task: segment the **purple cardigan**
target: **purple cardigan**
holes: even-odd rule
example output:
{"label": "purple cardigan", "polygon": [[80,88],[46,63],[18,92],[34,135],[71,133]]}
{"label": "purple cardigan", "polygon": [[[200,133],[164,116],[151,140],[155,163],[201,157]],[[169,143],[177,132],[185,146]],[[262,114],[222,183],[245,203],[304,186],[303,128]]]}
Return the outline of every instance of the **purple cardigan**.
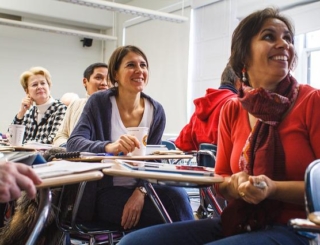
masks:
{"label": "purple cardigan", "polygon": [[[83,110],[82,114],[67,143],[67,151],[82,151],[100,153],[105,152],[105,146],[112,141],[110,141],[112,127],[111,123],[112,105],[109,97],[116,95],[117,89],[113,88],[108,90],[95,93],[91,95]],[[148,99],[154,108],[153,121],[149,128],[149,132],[147,142],[147,144],[161,144],[162,136],[165,128],[166,120],[165,114],[162,105],[143,93],[141,93],[141,97]]]}
{"label": "purple cardigan", "polygon": [[[113,88],[106,91],[97,92],[91,95],[83,110],[82,114],[67,143],[67,151],[83,151],[99,153],[105,152],[105,145],[111,142],[110,140],[112,127],[111,122],[112,103],[109,98],[117,93],[117,89]],[[94,211],[97,191],[106,186],[113,186],[113,177],[109,176],[105,176],[101,181],[87,182],[83,198],[80,205],[78,215],[78,220],[84,220],[86,221],[94,219]],[[162,135],[165,129],[166,119],[162,105],[143,93],[141,93],[141,97],[148,99],[154,108],[153,120],[149,128],[149,132],[147,140],[147,144],[161,144]],[[143,186],[143,181],[138,181],[137,186]]]}

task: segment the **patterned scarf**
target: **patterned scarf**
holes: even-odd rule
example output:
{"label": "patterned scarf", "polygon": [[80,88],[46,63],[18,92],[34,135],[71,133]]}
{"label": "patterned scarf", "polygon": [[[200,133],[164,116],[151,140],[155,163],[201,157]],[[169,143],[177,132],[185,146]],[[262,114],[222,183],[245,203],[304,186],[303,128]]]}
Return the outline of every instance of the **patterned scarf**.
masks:
{"label": "patterned scarf", "polygon": [[249,113],[258,119],[258,120],[247,140],[240,158],[239,165],[241,170],[246,172],[250,175],[258,175],[263,174],[274,180],[283,180],[285,172],[285,156],[283,148],[277,128],[281,121],[289,110],[296,99],[298,94],[299,86],[296,80],[290,75],[289,75],[281,81],[273,93],[262,88],[254,89],[250,87],[243,85],[239,92],[239,99],[244,109]]}

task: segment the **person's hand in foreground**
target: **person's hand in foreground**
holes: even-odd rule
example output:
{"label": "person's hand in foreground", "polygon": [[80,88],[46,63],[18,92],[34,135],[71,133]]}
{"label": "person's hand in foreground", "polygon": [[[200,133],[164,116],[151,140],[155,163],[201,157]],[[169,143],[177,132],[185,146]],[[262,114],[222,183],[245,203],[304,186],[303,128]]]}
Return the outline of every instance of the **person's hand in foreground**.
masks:
{"label": "person's hand in foreground", "polygon": [[19,198],[21,195],[21,191],[26,191],[28,197],[33,199],[36,195],[36,189],[35,185],[39,185],[42,181],[30,167],[26,165],[19,163],[8,162],[2,161],[0,164],[0,203],[4,203]]}

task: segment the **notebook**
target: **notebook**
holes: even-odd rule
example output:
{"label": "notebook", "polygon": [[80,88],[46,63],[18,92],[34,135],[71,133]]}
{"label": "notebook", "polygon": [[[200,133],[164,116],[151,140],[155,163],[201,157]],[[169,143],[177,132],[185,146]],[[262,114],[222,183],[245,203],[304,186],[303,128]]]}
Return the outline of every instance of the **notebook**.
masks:
{"label": "notebook", "polygon": [[175,165],[173,164],[158,163],[141,161],[127,160],[121,160],[119,159],[115,161],[119,163],[123,166],[131,170],[148,171],[160,172],[167,173],[174,173],[179,174],[194,175],[213,176],[214,174],[214,170],[215,169],[201,166]]}
{"label": "notebook", "polygon": [[42,179],[54,177],[76,173],[84,172],[92,170],[97,170],[106,168],[110,168],[113,164],[114,163],[103,163],[97,162],[99,163],[79,162],[74,162],[62,160],[60,161],[54,161],[42,164],[40,164],[33,166],[34,170],[39,176]]}
{"label": "notebook", "polygon": [[2,152],[0,155],[0,160],[23,163],[30,166],[34,164],[37,164],[46,162],[46,161],[42,156],[42,155],[37,152],[27,151],[14,151],[10,152]]}

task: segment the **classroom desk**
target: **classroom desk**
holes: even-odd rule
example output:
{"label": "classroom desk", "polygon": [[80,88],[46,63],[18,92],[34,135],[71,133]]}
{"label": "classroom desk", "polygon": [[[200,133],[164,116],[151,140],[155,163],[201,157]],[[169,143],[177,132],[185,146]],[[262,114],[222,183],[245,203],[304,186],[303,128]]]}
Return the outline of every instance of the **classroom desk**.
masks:
{"label": "classroom desk", "polygon": [[218,175],[210,176],[191,175],[170,173],[163,173],[159,172],[147,171],[131,170],[115,162],[114,166],[102,170],[104,174],[114,176],[131,177],[136,178],[143,179],[147,180],[145,187],[149,196],[155,205],[165,223],[172,223],[172,221],[161,201],[154,189],[152,183],[163,185],[182,186],[195,187],[199,187],[209,186],[215,183],[223,182],[223,177]]}
{"label": "classroom desk", "polygon": [[62,176],[43,179],[43,182],[39,185],[37,187],[39,190],[40,201],[39,204],[39,209],[34,227],[25,245],[32,245],[36,244],[36,242],[39,236],[41,231],[44,227],[46,221],[48,217],[51,205],[52,198],[51,196],[51,192],[50,188],[59,186],[72,184],[81,182],[86,181],[92,181],[101,179],[103,176],[103,172],[94,170],[96,171],[90,171],[81,173],[66,175]]}
{"label": "classroom desk", "polygon": [[[118,159],[131,160],[142,160],[146,161],[157,160],[175,160],[177,161],[173,163],[176,163],[181,160],[184,159],[189,160],[193,158],[194,156],[190,154],[173,154],[169,155],[155,155],[135,156],[86,156],[79,158],[67,158],[63,160],[74,161],[93,162],[99,162],[103,160],[114,160]],[[52,159],[55,160],[62,160],[60,159]]]}

